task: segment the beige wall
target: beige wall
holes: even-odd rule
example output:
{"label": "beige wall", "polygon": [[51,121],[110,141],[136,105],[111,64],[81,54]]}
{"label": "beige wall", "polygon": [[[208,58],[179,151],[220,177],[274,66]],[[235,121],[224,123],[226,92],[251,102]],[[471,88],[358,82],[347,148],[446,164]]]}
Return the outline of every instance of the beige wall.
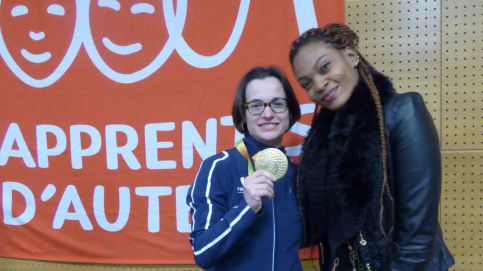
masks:
{"label": "beige wall", "polygon": [[443,177],[442,198],[440,208],[440,219],[446,243],[455,257],[456,265],[450,270],[483,270],[482,258],[483,250],[483,121],[483,0],[408,0],[404,1],[356,0],[346,0],[346,23],[358,32],[361,39],[360,50],[375,67],[392,78],[398,92],[416,91],[422,94],[439,131],[443,163]]}
{"label": "beige wall", "polygon": [[[392,78],[398,92],[416,91],[422,94],[438,129],[443,157],[443,188],[440,212],[441,222],[446,242],[455,257],[457,264],[452,270],[483,270],[482,260],[483,230],[483,45],[483,0],[346,0],[346,23],[359,33],[361,39],[360,50],[375,67]],[[72,264],[0,258],[0,270],[32,271],[47,270],[173,270],[201,270],[192,266],[124,265]],[[304,262],[304,270],[315,270],[311,262]]]}

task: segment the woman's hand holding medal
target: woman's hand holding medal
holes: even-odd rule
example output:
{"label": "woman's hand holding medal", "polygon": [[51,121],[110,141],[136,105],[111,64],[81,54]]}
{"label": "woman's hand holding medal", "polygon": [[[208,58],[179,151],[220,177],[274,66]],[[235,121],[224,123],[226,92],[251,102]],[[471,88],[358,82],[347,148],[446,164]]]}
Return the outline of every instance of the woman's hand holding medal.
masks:
{"label": "woman's hand holding medal", "polygon": [[246,177],[243,185],[244,191],[244,197],[247,203],[250,207],[254,213],[258,213],[262,207],[262,197],[267,197],[268,199],[272,199],[274,195],[274,183],[277,179],[274,175],[266,171],[262,170],[257,170],[252,174]]}
{"label": "woman's hand holding medal", "polygon": [[267,148],[255,156],[255,167],[256,171],[252,174],[246,177],[244,183],[244,197],[248,205],[249,205],[253,212],[258,213],[262,207],[262,197],[266,197],[271,200],[274,196],[274,182],[284,176],[288,168],[288,162],[284,153],[276,148]]}

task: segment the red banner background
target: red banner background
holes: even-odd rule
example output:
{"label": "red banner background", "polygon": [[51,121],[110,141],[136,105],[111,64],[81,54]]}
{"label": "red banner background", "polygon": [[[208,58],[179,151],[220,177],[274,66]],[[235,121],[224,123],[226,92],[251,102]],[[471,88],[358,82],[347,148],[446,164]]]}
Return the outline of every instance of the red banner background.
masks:
{"label": "red banner background", "polygon": [[[288,56],[290,43],[302,30],[319,25],[344,19],[344,0],[303,1],[255,0],[153,1],[86,1],[37,1],[1,0],[0,5],[1,53],[0,72],[0,116],[0,174],[1,192],[0,256],[58,261],[120,263],[194,263],[188,239],[189,223],[188,207],[184,205],[187,187],[191,184],[202,159],[233,146],[237,135],[231,121],[231,106],[237,84],[245,72],[255,66],[273,64],[280,66],[288,75],[305,110],[301,121],[284,139],[284,146],[298,146],[311,120],[311,104],[292,76]],[[169,3],[173,4],[174,17],[169,12]],[[247,7],[246,17],[242,13],[242,7]],[[291,154],[298,155],[295,147]]]}

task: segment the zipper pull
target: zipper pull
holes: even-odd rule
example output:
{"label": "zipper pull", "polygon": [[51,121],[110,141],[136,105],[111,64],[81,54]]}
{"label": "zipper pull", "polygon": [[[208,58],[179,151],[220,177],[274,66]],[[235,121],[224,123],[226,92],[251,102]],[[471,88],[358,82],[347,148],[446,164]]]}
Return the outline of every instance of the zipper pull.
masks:
{"label": "zipper pull", "polygon": [[332,270],[332,271],[336,271],[336,269],[339,264],[339,258],[335,258],[334,263]]}
{"label": "zipper pull", "polygon": [[364,239],[362,234],[360,230],[360,239],[361,237],[360,244],[363,246],[365,246],[367,243],[365,239]]}

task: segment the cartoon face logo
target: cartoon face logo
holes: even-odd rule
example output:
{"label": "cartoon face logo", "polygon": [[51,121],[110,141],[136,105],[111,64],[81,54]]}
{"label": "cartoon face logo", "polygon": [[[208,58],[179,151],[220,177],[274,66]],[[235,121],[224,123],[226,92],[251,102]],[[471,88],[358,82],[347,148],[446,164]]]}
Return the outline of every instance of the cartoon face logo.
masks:
{"label": "cartoon face logo", "polygon": [[[231,54],[237,45],[243,31],[247,17],[250,4],[250,0],[241,0],[239,5],[238,12],[236,16],[236,20],[228,40],[222,49],[214,55],[202,55],[190,47],[185,39],[183,31],[186,19],[187,0],[177,0],[177,11],[175,16],[172,1],[163,1],[165,11],[166,22],[170,36],[174,39],[176,49],[181,58],[187,63],[196,68],[211,68],[224,62]],[[234,4],[222,0],[210,2],[215,11],[214,14],[208,14],[209,21],[224,21],[223,15],[220,15],[220,9],[225,11]],[[204,28],[209,30],[205,32],[208,39],[217,31],[213,27],[213,23],[207,27],[202,27],[207,25],[203,23],[199,24],[199,16],[195,22],[194,26],[195,32],[200,32]],[[196,5],[200,5],[204,6],[208,2],[202,2],[194,1],[189,4],[194,5],[194,9],[197,9]],[[213,47],[213,44],[208,45]]]}
{"label": "cartoon face logo", "polygon": [[28,85],[39,88],[49,86],[63,76],[74,60],[82,44],[95,66],[105,75],[112,80],[121,83],[132,83],[145,79],[159,69],[175,50],[186,63],[197,68],[211,68],[224,62],[234,50],[241,36],[247,17],[250,0],[241,0],[235,24],[227,42],[221,50],[213,55],[206,56],[198,53],[189,46],[183,36],[188,6],[188,0],[177,0],[175,6],[173,0],[75,0],[58,2],[58,0],[30,1],[23,0],[0,0],[0,54],[12,72],[20,79]]}
{"label": "cartoon face logo", "polygon": [[126,83],[140,80],[146,74],[150,73],[160,67],[156,63],[160,58],[167,59],[173,50],[167,43],[169,37],[163,12],[162,1],[158,0],[145,0],[141,1],[127,0],[122,1],[112,0],[97,0],[91,2],[89,9],[90,39],[85,41],[85,47],[96,66],[106,75],[115,81]]}
{"label": "cartoon face logo", "polygon": [[163,65],[175,49],[181,58],[190,65],[197,68],[210,68],[220,64],[228,58],[235,48],[242,33],[247,16],[250,0],[241,0],[237,18],[231,34],[226,44],[221,51],[211,56],[204,56],[194,51],[187,43],[182,35],[185,24],[188,6],[188,0],[176,0],[176,7],[173,0],[153,0],[141,2],[129,0],[124,1],[110,0],[99,0],[91,2],[89,27],[84,42],[85,48],[91,59],[99,70],[110,79],[122,83],[131,83],[145,79]]}
{"label": "cartoon face logo", "polygon": [[0,23],[1,27],[0,38],[0,54],[13,73],[24,82],[34,87],[44,87],[53,83],[63,75],[74,59],[81,45],[81,40],[77,38],[74,32],[76,21],[76,2],[72,1],[47,0],[39,1],[14,0],[2,0],[0,4]]}

